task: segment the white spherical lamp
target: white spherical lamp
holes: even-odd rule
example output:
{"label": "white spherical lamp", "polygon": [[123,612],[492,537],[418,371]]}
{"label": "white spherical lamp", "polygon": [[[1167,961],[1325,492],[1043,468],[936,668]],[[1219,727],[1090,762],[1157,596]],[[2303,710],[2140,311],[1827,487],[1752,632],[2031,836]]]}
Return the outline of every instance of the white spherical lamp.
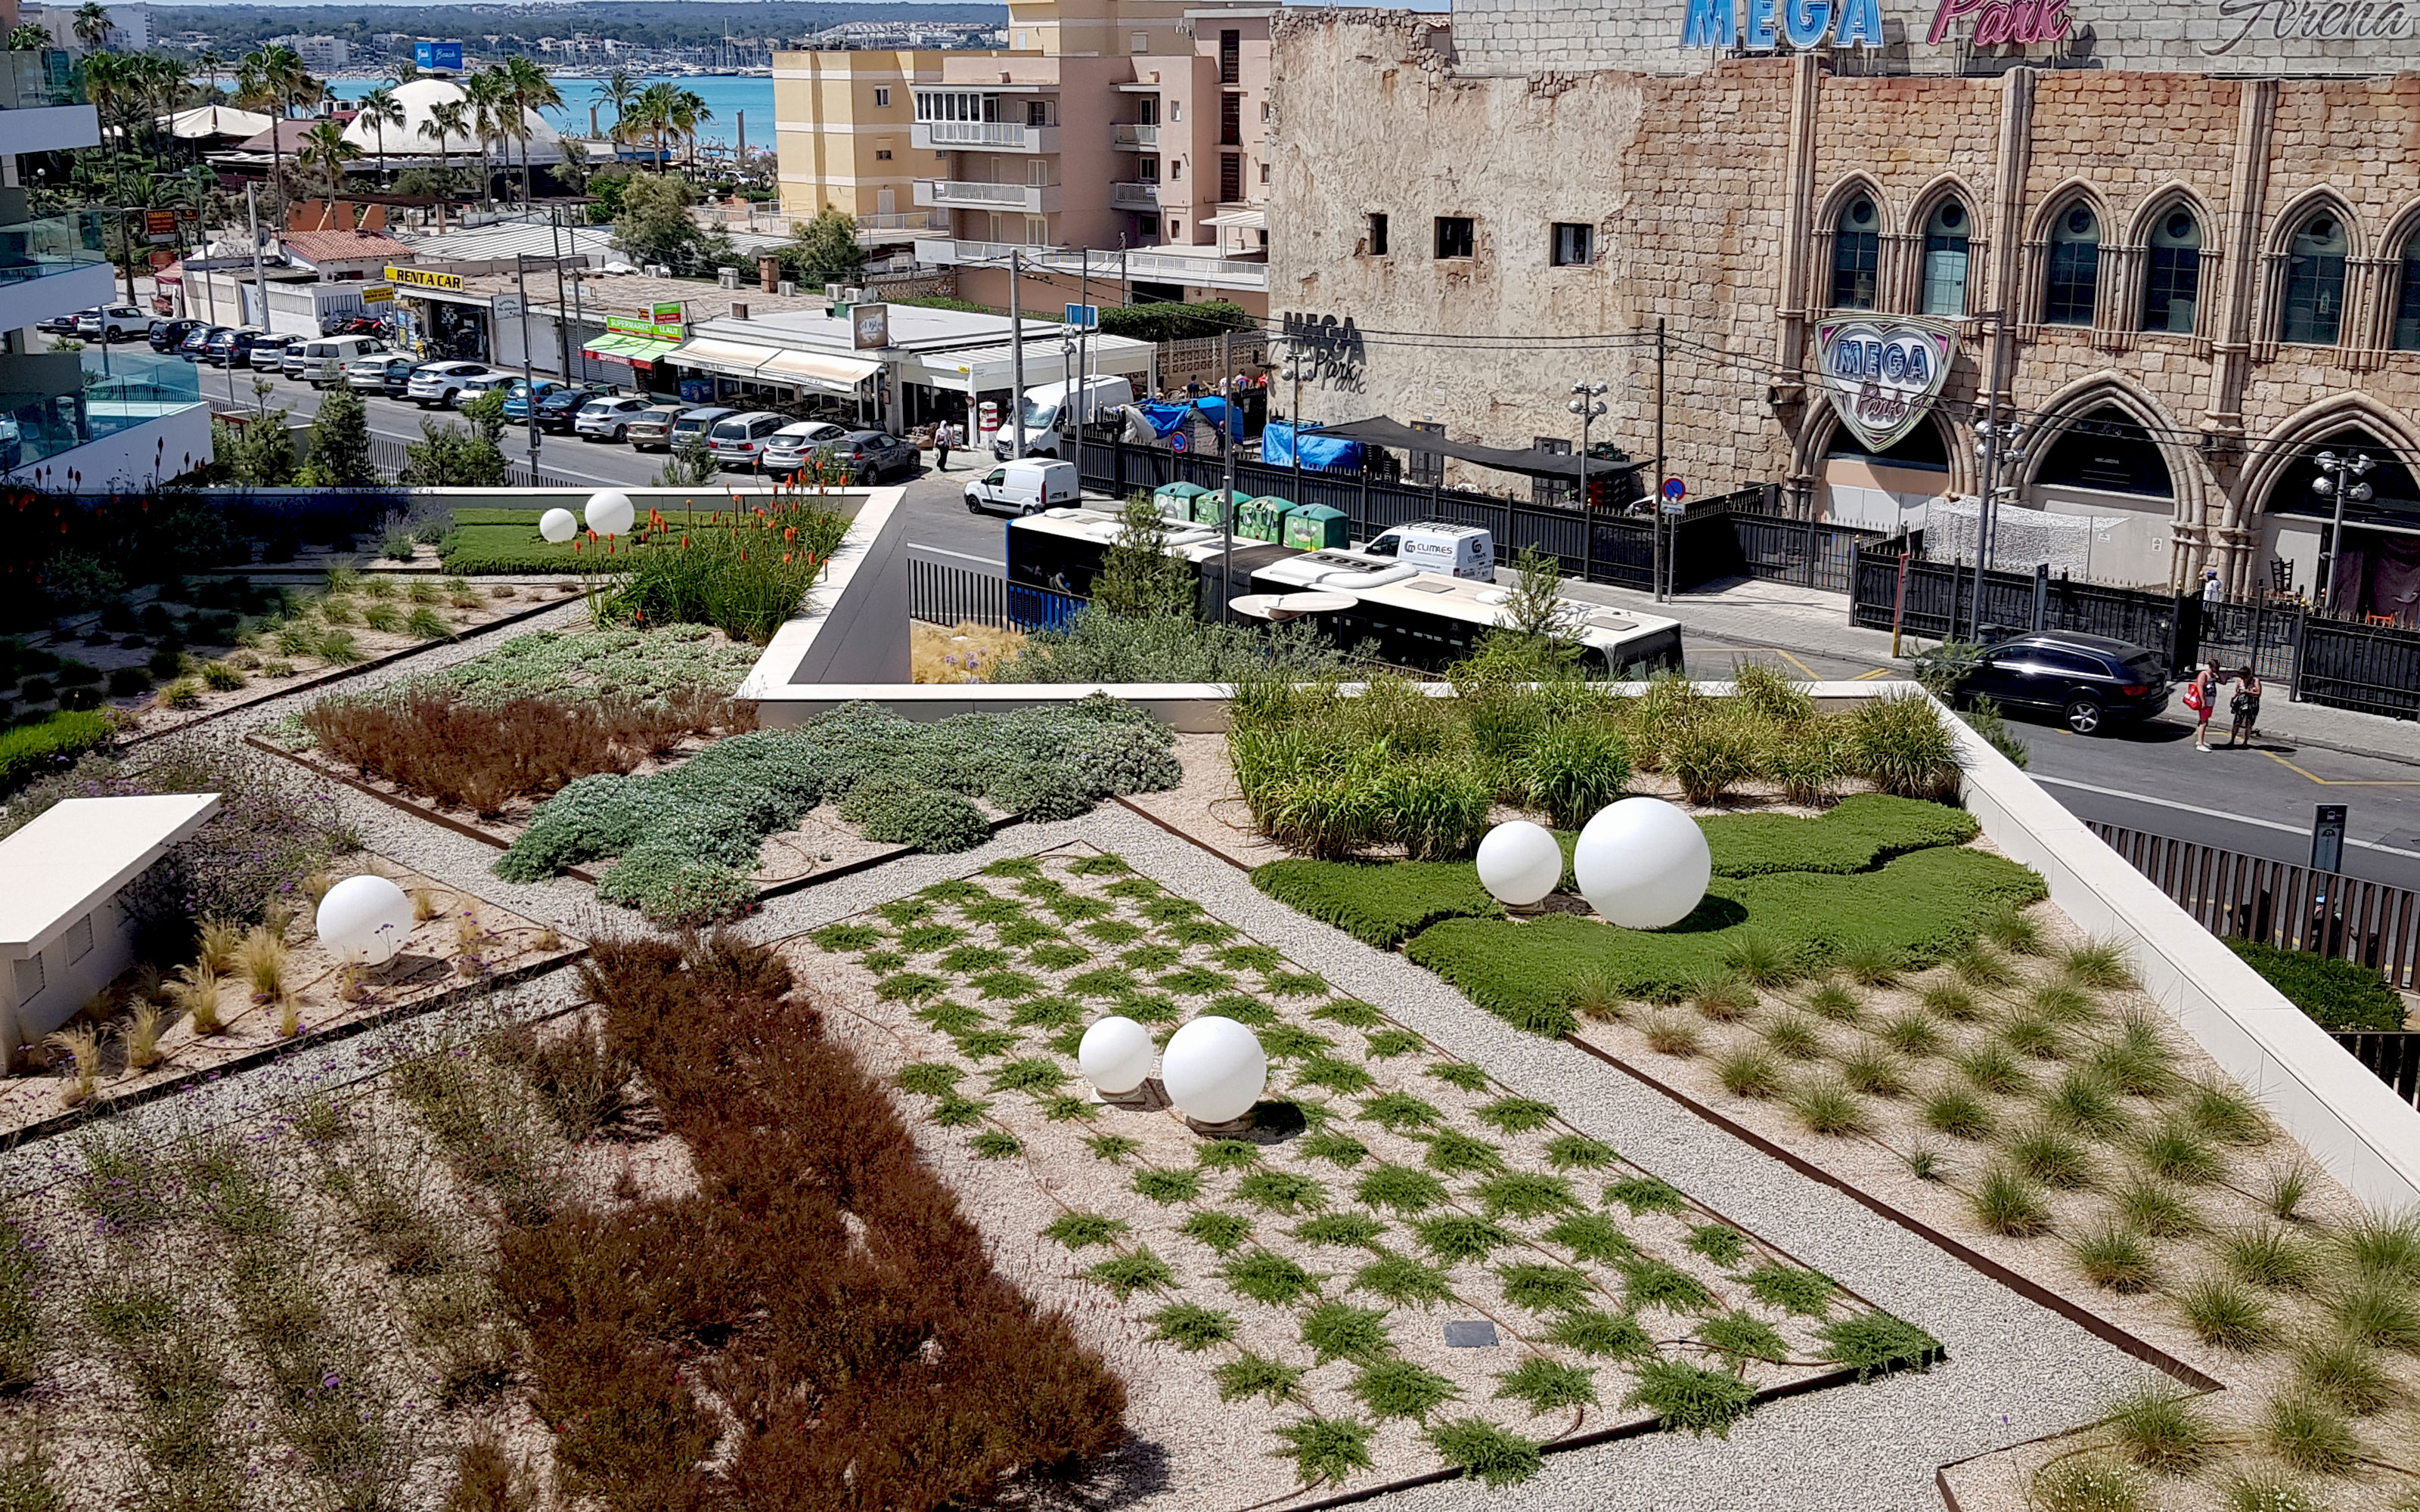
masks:
{"label": "white spherical lamp", "polygon": [[543,539],[552,544],[564,544],[568,542],[578,533],[579,522],[570,511],[559,507],[544,511],[538,521],[538,529]]}
{"label": "white spherical lamp", "polygon": [[395,882],[372,873],[345,878],[327,890],[317,908],[315,926],[320,941],[350,964],[371,966],[382,964],[396,955],[413,925],[413,906],[405,892]]}
{"label": "white spherical lamp", "polygon": [[1080,1072],[1106,1097],[1119,1097],[1134,1092],[1150,1074],[1156,1049],[1147,1030],[1138,1022],[1119,1015],[1102,1018],[1087,1028],[1079,1043],[1078,1057]]}
{"label": "white spherical lamp", "polygon": [[1636,929],[1659,929],[1680,922],[1699,904],[1711,879],[1711,853],[1702,829],[1687,813],[1670,803],[1652,797],[1631,797],[1603,809],[1584,826],[1575,852],[1575,872],[1578,889],[1596,912],[1614,924]]}
{"label": "white spherical lamp", "polygon": [[1161,1080],[1171,1103],[1189,1119],[1203,1124],[1225,1123],[1243,1117],[1259,1100],[1266,1083],[1266,1056],[1252,1029],[1232,1019],[1207,1014],[1185,1024],[1171,1038],[1163,1053]]}
{"label": "white spherical lamp", "polygon": [[587,501],[584,512],[587,528],[602,535],[619,535],[629,532],[635,516],[634,504],[627,494],[613,489],[593,494]]}
{"label": "white spherical lamp", "polygon": [[1476,856],[1476,869],[1482,885],[1497,902],[1515,906],[1533,905],[1552,892],[1561,878],[1564,857],[1559,844],[1549,829],[1527,820],[1512,820],[1494,826],[1480,844]]}

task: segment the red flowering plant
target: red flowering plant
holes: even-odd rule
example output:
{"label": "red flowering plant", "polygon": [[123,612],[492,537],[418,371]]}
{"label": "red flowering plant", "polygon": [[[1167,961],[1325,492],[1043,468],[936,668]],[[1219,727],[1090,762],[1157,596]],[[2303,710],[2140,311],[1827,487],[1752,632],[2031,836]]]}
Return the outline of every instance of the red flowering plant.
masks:
{"label": "red flowering plant", "polygon": [[767,500],[732,500],[732,509],[686,517],[675,534],[672,520],[651,510],[645,525],[655,541],[636,555],[630,570],[603,602],[607,616],[638,625],[710,624],[737,640],[765,643],[784,621],[802,611],[810,590],[846,532],[847,518],[825,506],[808,487],[783,483]]}

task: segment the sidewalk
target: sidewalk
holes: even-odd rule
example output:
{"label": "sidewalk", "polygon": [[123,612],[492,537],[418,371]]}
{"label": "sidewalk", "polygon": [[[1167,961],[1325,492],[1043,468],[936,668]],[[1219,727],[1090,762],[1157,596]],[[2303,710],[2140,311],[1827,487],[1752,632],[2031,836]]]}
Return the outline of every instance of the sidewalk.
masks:
{"label": "sidewalk", "polygon": [[[1912,663],[1890,657],[1890,633],[1854,626],[1849,621],[1847,595],[1758,579],[1732,579],[1678,595],[1659,606],[1649,593],[1566,581],[1564,591],[1575,598],[1678,619],[1685,627],[1720,640],[1808,656],[1861,660],[1908,676]],[[2397,762],[2420,764],[2420,723],[2285,700],[2280,689],[2264,698],[2259,725],[2261,733],[2290,744]],[[2180,702],[2172,702],[2166,720],[2190,728],[2191,721]],[[1903,639],[1902,651],[1913,654],[1920,643],[1912,635]]]}

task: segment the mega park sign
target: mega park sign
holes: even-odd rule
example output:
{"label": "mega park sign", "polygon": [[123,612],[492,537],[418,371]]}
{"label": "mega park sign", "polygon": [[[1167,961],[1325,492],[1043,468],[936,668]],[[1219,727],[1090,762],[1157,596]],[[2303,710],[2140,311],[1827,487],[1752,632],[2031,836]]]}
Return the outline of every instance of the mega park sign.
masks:
{"label": "mega park sign", "polygon": [[[1683,47],[1772,52],[1782,43],[1800,51],[1824,46],[1882,46],[1884,39],[1880,0],[1688,0],[1682,43]],[[1959,23],[1972,21],[1969,41],[1976,46],[2049,42],[2065,39],[2073,25],[2068,0],[1939,0],[1925,39],[1933,46],[1955,39]]]}
{"label": "mega park sign", "polygon": [[1938,393],[1955,352],[1955,327],[1901,320],[1849,319],[1818,326],[1818,376],[1838,415],[1870,454],[1881,454],[1904,438],[1924,417]]}

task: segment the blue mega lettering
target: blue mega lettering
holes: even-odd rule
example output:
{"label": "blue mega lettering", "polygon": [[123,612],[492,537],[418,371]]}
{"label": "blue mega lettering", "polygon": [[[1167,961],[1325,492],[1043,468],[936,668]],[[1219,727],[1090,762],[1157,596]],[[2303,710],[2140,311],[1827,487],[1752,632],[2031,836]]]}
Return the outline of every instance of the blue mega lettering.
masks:
{"label": "blue mega lettering", "polygon": [[1736,47],[1754,53],[1771,52],[1784,39],[1792,49],[1805,50],[1823,46],[1828,33],[1833,46],[1881,46],[1884,38],[1879,0],[1746,0],[1744,29],[1740,0],[1688,0],[1682,47],[1719,49]]}

